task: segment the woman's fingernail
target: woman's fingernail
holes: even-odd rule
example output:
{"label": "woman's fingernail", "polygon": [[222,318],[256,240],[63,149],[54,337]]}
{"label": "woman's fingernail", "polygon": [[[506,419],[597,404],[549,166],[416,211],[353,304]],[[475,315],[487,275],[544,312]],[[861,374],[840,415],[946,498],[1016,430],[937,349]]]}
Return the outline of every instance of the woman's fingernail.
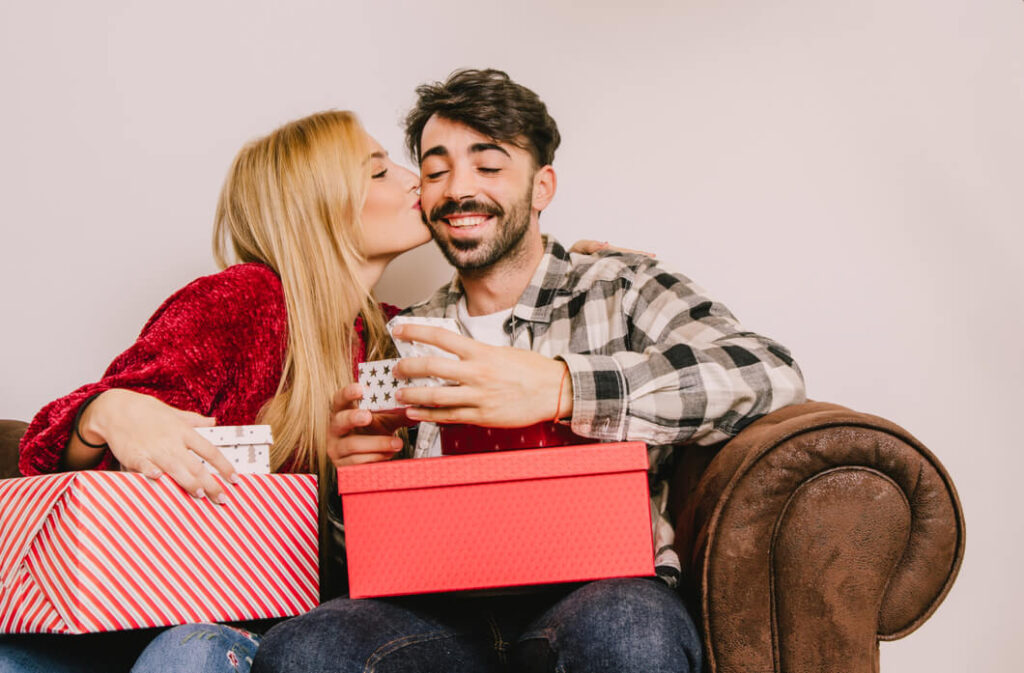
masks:
{"label": "woman's fingernail", "polygon": [[214,500],[219,505],[227,505],[227,497],[222,493],[216,496]]}
{"label": "woman's fingernail", "polygon": [[240,483],[240,479],[237,473],[231,473],[231,474],[228,479],[231,484],[236,484]]}
{"label": "woman's fingernail", "polygon": [[204,498],[206,494],[205,493],[204,489],[200,488],[195,491],[195,492],[194,496],[198,499],[200,499]]}
{"label": "woman's fingernail", "polygon": [[152,480],[158,480],[162,476],[162,472],[158,469],[154,469],[147,473],[146,472],[146,477]]}
{"label": "woman's fingernail", "polygon": [[397,450],[401,450],[404,444],[402,440],[398,438],[393,438],[391,441],[391,445],[392,449]]}

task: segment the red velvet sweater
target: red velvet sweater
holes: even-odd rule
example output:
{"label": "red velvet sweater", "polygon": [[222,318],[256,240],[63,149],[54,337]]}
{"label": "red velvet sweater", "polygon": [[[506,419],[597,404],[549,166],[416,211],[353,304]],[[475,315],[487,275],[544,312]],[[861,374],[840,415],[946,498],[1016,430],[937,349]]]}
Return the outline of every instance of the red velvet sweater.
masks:
{"label": "red velvet sweater", "polygon": [[[20,443],[19,468],[24,476],[55,472],[68,439],[77,409],[88,397],[111,388],[124,388],[151,395],[172,406],[215,417],[218,425],[253,424],[261,407],[275,395],[282,372],[287,343],[287,314],[281,281],[266,265],[251,263],[232,266],[219,273],[197,279],[167,299],[145,325],[136,342],[113,361],[100,381],[88,384],[44,407],[32,421]],[[355,325],[358,340],[353,367],[365,357],[361,318]],[[96,469],[109,469],[116,464],[109,450]],[[385,313],[392,316],[398,309],[384,305]]]}

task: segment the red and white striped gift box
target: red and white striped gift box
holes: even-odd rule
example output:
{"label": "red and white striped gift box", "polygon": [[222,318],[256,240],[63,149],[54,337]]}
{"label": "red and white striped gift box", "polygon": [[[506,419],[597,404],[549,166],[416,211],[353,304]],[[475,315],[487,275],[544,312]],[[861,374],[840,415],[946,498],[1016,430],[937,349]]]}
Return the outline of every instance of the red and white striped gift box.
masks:
{"label": "red and white striped gift box", "polygon": [[4,480],[0,481],[0,633],[80,633],[121,630],[205,621],[225,621],[298,615],[316,606],[318,599],[317,516],[317,483],[314,475],[240,475],[240,483],[226,488],[229,504],[222,506],[190,497],[166,476],[154,482],[134,473],[86,471]]}

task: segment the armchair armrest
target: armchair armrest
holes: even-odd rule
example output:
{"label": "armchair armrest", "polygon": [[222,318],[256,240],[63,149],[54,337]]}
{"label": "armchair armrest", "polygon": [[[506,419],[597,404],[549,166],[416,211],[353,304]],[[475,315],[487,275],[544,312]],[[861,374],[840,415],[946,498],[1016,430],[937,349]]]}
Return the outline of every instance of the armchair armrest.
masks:
{"label": "armchair armrest", "polygon": [[903,429],[883,419],[830,404],[812,402],[782,409],[753,423],[714,455],[699,481],[678,508],[676,545],[699,604],[710,671],[718,673],[737,671],[823,671],[872,672],[878,670],[878,641],[898,639],[913,631],[932,614],[951,587],[963,559],[965,524],[956,491],[943,466],[924,446]]}
{"label": "armchair armrest", "polygon": [[0,479],[21,476],[18,467],[18,448],[19,442],[27,427],[26,423],[13,420],[0,420]]}

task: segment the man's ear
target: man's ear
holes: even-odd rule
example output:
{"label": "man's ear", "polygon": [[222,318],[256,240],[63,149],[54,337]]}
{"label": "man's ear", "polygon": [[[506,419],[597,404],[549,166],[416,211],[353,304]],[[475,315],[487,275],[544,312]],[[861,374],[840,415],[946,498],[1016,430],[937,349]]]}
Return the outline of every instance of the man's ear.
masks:
{"label": "man's ear", "polygon": [[535,172],[533,179],[533,190],[532,209],[538,211],[543,211],[550,203],[554,197],[557,187],[557,177],[555,172],[551,165],[546,165]]}

